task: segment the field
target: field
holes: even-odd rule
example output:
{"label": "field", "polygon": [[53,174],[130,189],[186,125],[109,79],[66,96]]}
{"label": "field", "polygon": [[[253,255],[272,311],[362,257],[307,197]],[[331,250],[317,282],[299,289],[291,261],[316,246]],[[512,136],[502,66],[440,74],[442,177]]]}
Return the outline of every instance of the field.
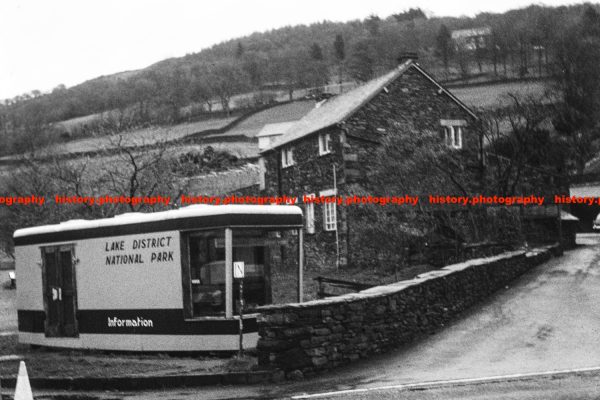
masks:
{"label": "field", "polygon": [[[136,130],[131,132],[127,132],[120,135],[89,138],[56,144],[45,149],[45,153],[59,155],[73,153],[91,152],[109,148],[113,148],[118,141],[120,136],[123,138],[121,143],[125,146],[139,146],[150,145],[161,142],[171,141],[185,137],[198,132],[213,129],[220,129],[236,119],[232,117],[233,118],[215,119],[181,124],[169,127],[154,127]],[[0,160],[8,160],[17,158],[19,156],[4,156]]]}
{"label": "field", "polygon": [[453,88],[449,89],[455,96],[467,105],[474,108],[492,109],[502,107],[509,104],[508,94],[514,94],[522,96],[533,96],[540,97],[544,95],[546,89],[544,82],[515,82],[490,85],[474,86],[459,88]]}
{"label": "field", "polygon": [[[541,82],[532,82],[524,81],[518,82],[451,88],[451,92],[468,106],[475,108],[491,109],[506,106],[509,102],[508,93],[524,96],[543,96],[545,92],[545,84]],[[176,140],[203,131],[222,128],[236,119],[233,117],[180,124],[168,127],[151,127],[122,134],[122,144],[126,146],[141,146]],[[256,113],[224,133],[206,136],[214,140],[220,137],[236,136],[241,135],[252,139],[263,128],[265,124],[298,120],[308,113],[314,104],[313,100],[295,102],[275,107]],[[119,136],[81,139],[52,145],[45,149],[45,153],[59,155],[73,153],[82,153],[114,148]],[[256,144],[243,142],[221,142],[211,145],[216,148],[230,150],[235,154],[245,158],[254,158],[259,154]],[[90,117],[81,117],[67,123],[75,124]],[[17,156],[0,157],[0,161],[17,159]],[[191,146],[183,146],[180,151],[184,151]]]}
{"label": "field", "polygon": [[188,190],[187,194],[194,195],[203,195],[207,196],[216,195],[223,195],[239,189],[251,186],[259,182],[259,176],[260,172],[258,167],[254,164],[248,164],[242,167],[222,172],[193,177],[188,180]]}

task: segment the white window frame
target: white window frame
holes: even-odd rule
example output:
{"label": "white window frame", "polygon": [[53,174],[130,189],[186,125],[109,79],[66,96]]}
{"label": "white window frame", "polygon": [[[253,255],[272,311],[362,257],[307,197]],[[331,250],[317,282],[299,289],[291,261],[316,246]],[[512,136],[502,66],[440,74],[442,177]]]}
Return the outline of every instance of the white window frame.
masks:
{"label": "white window frame", "polygon": [[258,163],[259,169],[259,189],[261,190],[265,190],[266,186],[266,176],[265,178],[266,172],[265,160],[263,157],[259,157]]}
{"label": "white window frame", "polygon": [[[325,202],[323,205],[323,226],[325,231],[337,231],[337,213],[336,202],[329,203]],[[326,197],[336,196],[337,192],[336,189],[328,189],[330,190],[321,191],[319,195]]]}
{"label": "white window frame", "polygon": [[444,126],[445,134],[445,142],[447,146],[453,149],[462,149],[462,128],[459,126]]}
{"label": "white window frame", "polygon": [[286,168],[295,165],[295,162],[293,154],[293,150],[294,150],[293,146],[288,146],[281,149],[281,163],[283,168]]}
{"label": "white window frame", "polygon": [[323,155],[330,154],[332,151],[332,140],[331,133],[322,133],[318,135],[319,149],[319,155]]}
{"label": "white window frame", "polygon": [[[314,202],[306,202],[305,205],[305,210],[306,232],[309,234],[315,234],[315,213]],[[304,195],[308,198],[314,199],[316,194],[312,193],[310,194]]]}
{"label": "white window frame", "polygon": [[444,139],[446,146],[447,146],[453,149],[462,149],[463,145],[463,127],[466,126],[466,121],[462,120],[441,120],[440,122],[444,129]]}

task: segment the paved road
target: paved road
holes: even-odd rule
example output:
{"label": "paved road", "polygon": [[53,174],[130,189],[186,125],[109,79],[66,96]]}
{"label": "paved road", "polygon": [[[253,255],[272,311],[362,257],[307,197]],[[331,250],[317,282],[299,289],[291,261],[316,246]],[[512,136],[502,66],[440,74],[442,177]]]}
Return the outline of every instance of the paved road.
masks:
{"label": "paved road", "polygon": [[381,400],[394,400],[398,399],[409,400],[484,400],[504,400],[508,399],[531,400],[564,399],[600,399],[600,372],[581,374],[577,373],[560,376],[531,378],[503,381],[497,381],[488,383],[439,385],[434,387],[420,387],[375,389],[366,391],[349,392],[316,397],[312,397],[311,400],[370,400],[374,399]]}
{"label": "paved road", "polygon": [[481,377],[600,366],[600,236],[584,235],[578,238],[579,247],[538,267],[472,310],[443,331],[412,345],[303,382],[264,386],[178,390],[170,392],[128,394],[127,399],[158,398],[182,399],[193,398],[221,399],[236,398],[282,398],[297,394],[361,388],[370,388],[407,383]]}

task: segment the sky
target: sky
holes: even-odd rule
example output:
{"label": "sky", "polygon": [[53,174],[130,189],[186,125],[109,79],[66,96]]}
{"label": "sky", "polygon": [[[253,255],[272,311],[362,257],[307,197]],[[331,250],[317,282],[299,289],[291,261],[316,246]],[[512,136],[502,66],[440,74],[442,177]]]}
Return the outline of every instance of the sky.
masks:
{"label": "sky", "polygon": [[[213,0],[0,0],[0,99],[10,98],[35,89],[46,92],[62,83],[68,87],[99,76],[129,70],[140,69],[166,58],[184,56],[225,40],[289,25],[308,24],[324,20],[345,21],[364,18],[373,13],[382,17],[414,7],[420,7],[430,16],[472,16],[480,12],[500,12],[529,5],[532,0],[452,0]],[[555,6],[577,2],[561,0],[547,0],[535,3]]]}

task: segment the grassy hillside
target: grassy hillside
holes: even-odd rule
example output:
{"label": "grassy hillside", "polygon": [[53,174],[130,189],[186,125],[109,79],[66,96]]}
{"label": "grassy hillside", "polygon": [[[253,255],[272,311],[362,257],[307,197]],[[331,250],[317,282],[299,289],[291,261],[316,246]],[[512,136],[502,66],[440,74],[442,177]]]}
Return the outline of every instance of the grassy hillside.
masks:
{"label": "grassy hillside", "polygon": [[[232,106],[259,106],[306,89],[336,84],[340,79],[349,82],[366,80],[396,66],[398,54],[405,52],[417,52],[422,65],[440,79],[450,79],[487,71],[497,77],[535,76],[552,74],[558,41],[569,27],[577,25],[587,6],[598,9],[598,5],[576,5],[556,8],[533,6],[500,14],[482,13],[474,17],[448,18],[444,17],[428,18],[419,10],[400,11],[392,16],[367,16],[362,20],[343,22],[325,22],[276,29],[230,40],[182,57],[163,60],[144,69],[100,77],[70,88],[59,86],[50,93],[44,94],[34,91],[9,100],[0,106],[0,145],[18,152],[43,141],[47,131],[56,127],[53,123],[64,121],[63,127],[89,122],[87,116],[113,110],[135,110],[128,123],[121,131],[153,124],[175,124],[192,117],[208,114],[218,109],[227,114]],[[457,52],[444,32],[475,27],[490,27],[491,34],[485,47],[475,52]],[[249,98],[239,97],[244,93],[253,93]]]}
{"label": "grassy hillside", "polygon": [[[216,149],[228,151],[232,154],[244,159],[255,159],[258,155],[258,148],[255,136],[266,124],[299,120],[314,107],[315,100],[302,100],[274,106],[252,114],[223,132],[212,132],[230,124],[240,118],[219,118],[210,120],[186,123],[165,127],[152,127],[135,130],[120,135],[95,137],[51,145],[40,150],[38,154],[44,157],[83,154],[102,151],[121,146],[131,147],[152,146],[167,142],[175,142],[188,137],[195,137],[190,144],[173,144],[169,146],[173,153],[178,155],[190,150],[201,150],[209,144]],[[546,89],[545,83],[538,81],[523,81],[521,82],[503,83],[451,88],[451,92],[467,105],[474,108],[491,109],[499,108],[509,104],[508,93],[523,96],[543,96]],[[23,155],[0,156],[0,162],[16,161]]]}

